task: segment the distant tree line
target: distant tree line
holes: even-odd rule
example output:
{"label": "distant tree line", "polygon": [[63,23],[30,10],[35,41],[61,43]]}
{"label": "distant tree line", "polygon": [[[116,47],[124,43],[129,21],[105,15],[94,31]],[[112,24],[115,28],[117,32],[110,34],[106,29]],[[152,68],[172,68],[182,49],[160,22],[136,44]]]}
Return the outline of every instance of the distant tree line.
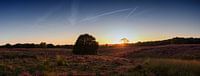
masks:
{"label": "distant tree line", "polygon": [[20,43],[12,45],[11,44],[7,44],[0,46],[0,48],[67,48],[72,49],[73,47],[73,45],[60,45],[48,44],[44,43],[46,42],[42,42],[39,44],[30,43],[20,44]]}
{"label": "distant tree line", "polygon": [[162,45],[175,44],[200,44],[200,38],[187,38],[179,37],[175,37],[175,38],[164,40],[158,41],[154,41],[142,42],[138,42],[133,45],[144,46],[151,46]]}
{"label": "distant tree line", "polygon": [[[154,46],[161,45],[176,44],[200,44],[200,38],[186,38],[180,37],[176,37],[174,38],[165,40],[157,41],[150,41],[144,42],[130,43],[125,45],[128,46],[136,46],[134,45],[139,46]],[[7,44],[0,46],[0,48],[64,48],[73,49],[74,45],[62,45],[46,44],[45,42],[41,42],[40,44],[29,43],[21,44],[20,43],[12,45],[11,44]],[[99,46],[102,48],[103,46],[104,48],[109,47],[117,46],[120,44],[112,45],[114,44],[110,45],[106,44],[107,45],[103,45]],[[77,43],[78,45],[83,42],[77,41],[76,45]]]}

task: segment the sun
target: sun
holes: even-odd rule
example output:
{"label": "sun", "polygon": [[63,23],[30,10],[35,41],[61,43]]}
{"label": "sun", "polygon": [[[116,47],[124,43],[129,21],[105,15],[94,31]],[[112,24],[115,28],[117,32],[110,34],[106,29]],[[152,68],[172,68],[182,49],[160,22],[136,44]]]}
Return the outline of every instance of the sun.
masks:
{"label": "sun", "polygon": [[118,35],[114,37],[113,40],[112,44],[125,44],[129,43],[129,41],[127,37],[128,36],[121,36],[123,35],[120,36]]}
{"label": "sun", "polygon": [[[138,33],[134,33],[130,30],[128,29],[130,28],[120,27],[116,27],[115,29],[109,30],[108,34],[107,35],[108,40],[109,39],[112,44],[119,44],[128,43],[133,41],[133,38],[134,40],[136,36],[137,38],[136,34]],[[130,38],[130,42],[129,40]],[[124,40],[121,40],[122,39]]]}
{"label": "sun", "polygon": [[120,40],[124,37],[122,36],[116,36],[112,39],[112,43],[115,44],[121,44],[124,43]]}

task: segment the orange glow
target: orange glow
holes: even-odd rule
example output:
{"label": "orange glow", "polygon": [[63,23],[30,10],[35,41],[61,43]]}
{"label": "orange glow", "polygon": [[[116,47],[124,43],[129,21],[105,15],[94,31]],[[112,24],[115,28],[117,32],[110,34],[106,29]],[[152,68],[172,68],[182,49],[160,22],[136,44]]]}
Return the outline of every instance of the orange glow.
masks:
{"label": "orange glow", "polygon": [[[139,41],[143,42],[144,41],[152,41],[163,40],[175,37],[176,36],[185,37],[189,37],[191,36],[180,34],[176,34],[172,36],[171,35],[163,34],[155,34],[157,35],[152,34],[146,35],[142,34],[138,34],[129,32],[122,33],[122,31],[118,33],[116,30],[116,33],[109,33],[105,35],[99,34],[93,34],[96,39],[99,43],[100,45],[103,44],[120,44],[125,43],[121,41],[122,38],[126,38],[131,41],[128,43],[134,43]],[[68,37],[43,37],[37,38],[33,37],[29,38],[10,38],[9,40],[5,39],[6,40],[1,40],[0,43],[2,45],[8,43],[12,44],[21,43],[35,43],[37,44],[41,42],[51,43],[57,45],[61,45],[70,44],[68,45],[74,44],[76,40],[79,35],[79,34],[76,35]],[[197,37],[200,35],[193,35],[193,37]]]}

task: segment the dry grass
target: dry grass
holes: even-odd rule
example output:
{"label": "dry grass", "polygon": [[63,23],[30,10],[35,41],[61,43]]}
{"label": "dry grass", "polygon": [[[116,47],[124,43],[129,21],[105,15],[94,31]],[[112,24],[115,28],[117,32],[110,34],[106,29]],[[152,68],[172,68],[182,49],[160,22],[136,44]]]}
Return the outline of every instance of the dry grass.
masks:
{"label": "dry grass", "polygon": [[188,60],[172,59],[146,59],[143,61],[144,62],[137,65],[137,66],[131,69],[128,70],[130,71],[125,74],[125,75],[132,76],[199,76],[200,70],[200,62],[195,60]]}
{"label": "dry grass", "polygon": [[122,57],[131,58],[150,58],[148,57],[153,58],[169,58],[184,59],[200,59],[200,45],[196,44],[183,44],[181,45],[172,45],[158,46],[142,47],[138,47],[137,50],[133,51],[129,53],[127,53]]}
{"label": "dry grass", "polygon": [[25,75],[30,76],[56,76],[79,75],[90,75],[94,76],[105,75],[110,75],[141,76],[199,76],[200,64],[199,60],[200,52],[200,45],[169,45],[165,46],[158,46],[136,47],[123,47],[107,48],[103,48],[99,49],[99,55],[73,55],[70,49],[54,48],[49,49],[33,48],[26,49],[24,48],[17,48],[19,49],[14,48],[12,49],[0,48],[0,76],[16,76],[21,75],[21,76]]}

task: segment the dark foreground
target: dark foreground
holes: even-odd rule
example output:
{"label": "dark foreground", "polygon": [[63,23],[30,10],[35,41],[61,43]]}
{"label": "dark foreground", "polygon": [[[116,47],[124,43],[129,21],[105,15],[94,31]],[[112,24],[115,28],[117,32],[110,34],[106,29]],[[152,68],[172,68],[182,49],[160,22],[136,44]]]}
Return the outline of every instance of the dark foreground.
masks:
{"label": "dark foreground", "polygon": [[81,75],[104,76],[112,75],[121,76],[119,75],[128,76],[200,76],[200,44],[189,44],[181,45],[168,45],[160,46],[130,47],[126,47],[104,48],[99,48],[99,55],[73,55],[70,49],[52,48],[43,49],[37,48],[28,49],[28,48],[0,48],[0,76],[60,76]]}

